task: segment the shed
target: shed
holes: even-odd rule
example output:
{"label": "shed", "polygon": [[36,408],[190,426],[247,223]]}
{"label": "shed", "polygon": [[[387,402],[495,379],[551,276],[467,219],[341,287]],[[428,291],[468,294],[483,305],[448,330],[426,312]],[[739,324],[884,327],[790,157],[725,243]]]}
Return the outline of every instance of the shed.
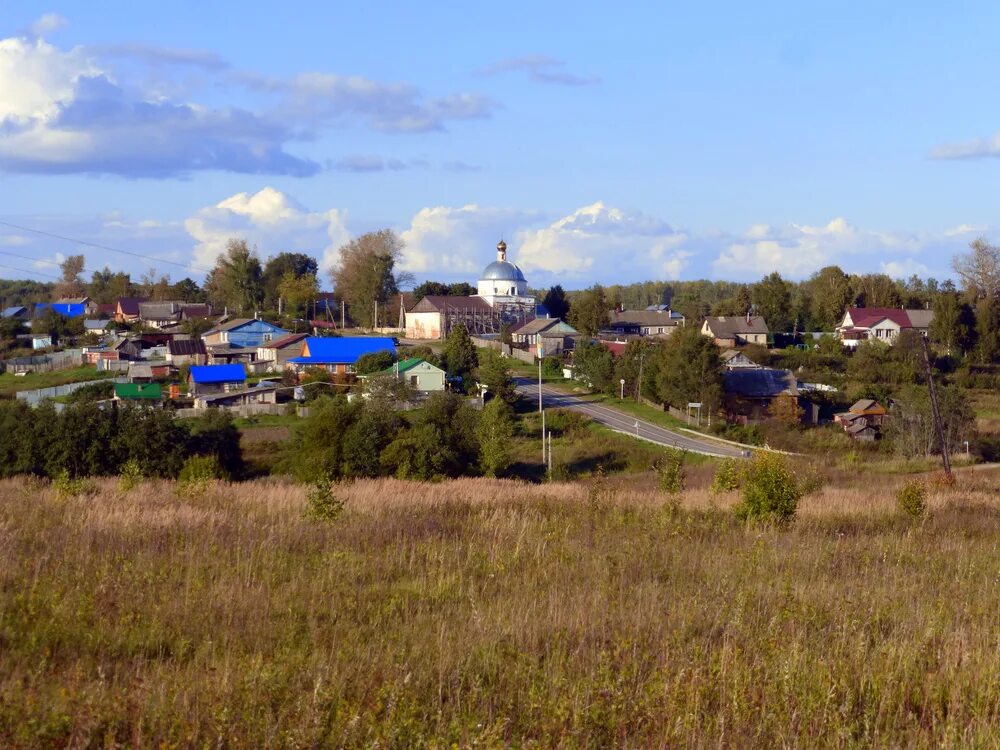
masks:
{"label": "shed", "polygon": [[162,399],[162,386],[158,383],[114,383],[114,396],[115,400],[140,402],[141,403],[160,402]]}
{"label": "shed", "polygon": [[242,364],[221,364],[219,365],[209,365],[191,366],[189,376],[189,392],[193,395],[227,393],[243,389],[246,381],[246,373]]}

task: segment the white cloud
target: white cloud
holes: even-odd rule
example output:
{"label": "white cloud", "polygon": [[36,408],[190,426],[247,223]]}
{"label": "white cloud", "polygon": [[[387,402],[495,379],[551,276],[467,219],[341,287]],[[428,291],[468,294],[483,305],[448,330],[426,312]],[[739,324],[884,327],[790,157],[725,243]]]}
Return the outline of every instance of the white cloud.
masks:
{"label": "white cloud", "polygon": [[266,187],[255,193],[238,193],[213,206],[204,208],[184,222],[185,229],[197,242],[193,252],[193,264],[203,268],[211,268],[229,239],[235,237],[245,238],[249,244],[258,246],[268,256],[282,251],[303,252],[319,257],[320,267],[325,271],[335,265],[337,250],[351,238],[346,226],[347,218],[346,211],[335,209],[317,212],[307,210],[287,195],[271,187]]}
{"label": "white cloud", "polygon": [[627,211],[598,202],[583,207],[545,227],[519,231],[516,236],[517,247],[512,249],[517,261],[527,271],[538,271],[544,274],[584,277],[603,283],[652,278],[679,278],[694,254],[686,245],[689,238],[663,221],[635,211]]}
{"label": "white cloud", "polygon": [[955,237],[970,234],[980,234],[985,232],[990,228],[985,225],[980,225],[960,224],[945,231],[944,234],[947,237]]}
{"label": "white cloud", "polygon": [[567,70],[565,61],[559,60],[550,56],[541,54],[534,54],[501,60],[477,71],[479,75],[494,75],[502,73],[524,71],[532,82],[568,86],[579,86],[592,85],[600,82],[600,78],[596,76],[583,76],[572,73]]}
{"label": "white cloud", "polygon": [[911,255],[921,253],[925,242],[915,233],[896,233],[859,229],[842,218],[835,218],[824,226],[794,225],[776,227],[760,224],[752,226],[740,237],[730,242],[719,254],[713,265],[717,276],[729,278],[755,278],[776,271],[789,278],[801,278],[826,265],[836,264],[850,269],[862,263],[870,267],[892,263],[884,260],[886,255]]}
{"label": "white cloud", "polygon": [[925,277],[931,273],[926,265],[912,258],[897,261],[881,262],[881,271],[893,278],[907,278],[913,275]]}
{"label": "white cloud", "polygon": [[530,213],[511,209],[482,207],[471,204],[460,207],[430,207],[421,209],[412,219],[409,227],[401,232],[401,238],[405,243],[402,268],[424,277],[459,277],[464,275],[474,282],[479,271],[495,258],[494,244],[506,233],[509,237],[511,229],[532,218]]}
{"label": "white cloud", "polygon": [[29,26],[26,31],[26,36],[34,38],[37,37],[45,36],[68,25],[68,20],[64,17],[57,13],[51,12],[46,12]]}
{"label": "white cloud", "polygon": [[936,147],[931,151],[931,158],[942,160],[974,159],[981,158],[991,158],[1000,157],[1000,132],[987,138],[977,138],[962,142],[943,144]]}

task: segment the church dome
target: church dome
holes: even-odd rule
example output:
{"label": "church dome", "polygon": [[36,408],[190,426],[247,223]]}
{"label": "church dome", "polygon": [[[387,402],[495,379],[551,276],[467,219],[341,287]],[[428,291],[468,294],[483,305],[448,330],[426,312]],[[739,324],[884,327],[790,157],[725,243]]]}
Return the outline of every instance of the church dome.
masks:
{"label": "church dome", "polygon": [[519,267],[515,264],[505,260],[498,260],[489,264],[482,273],[481,280],[498,281],[508,281],[525,282],[526,280],[523,273]]}

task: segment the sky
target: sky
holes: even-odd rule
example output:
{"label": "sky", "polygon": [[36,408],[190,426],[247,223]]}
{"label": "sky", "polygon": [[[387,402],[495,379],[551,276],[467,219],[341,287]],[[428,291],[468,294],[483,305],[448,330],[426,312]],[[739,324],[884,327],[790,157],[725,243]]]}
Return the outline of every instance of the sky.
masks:
{"label": "sky", "polygon": [[0,23],[0,277],[50,280],[64,256],[84,252],[87,267],[201,279],[231,236],[247,239],[264,259],[284,250],[311,252],[328,272],[342,243],[364,232],[390,227],[406,242],[401,265],[419,280],[475,281],[502,236],[533,287],[702,278],[753,281],[773,271],[798,280],[831,263],[851,272],[950,277],[950,260],[979,235],[1000,242],[997,189],[1000,184],[1000,101],[993,95],[1000,65],[996,50],[1000,5],[993,3],[653,3],[293,3],[283,7],[259,3],[6,2]]}

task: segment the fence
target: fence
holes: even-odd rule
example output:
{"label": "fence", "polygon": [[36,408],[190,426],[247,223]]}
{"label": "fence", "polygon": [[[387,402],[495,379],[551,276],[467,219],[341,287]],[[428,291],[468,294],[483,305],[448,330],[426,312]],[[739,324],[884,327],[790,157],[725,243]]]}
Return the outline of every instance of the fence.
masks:
{"label": "fence", "polygon": [[501,352],[501,354],[532,364],[536,363],[536,358],[534,354],[531,350],[525,350],[514,348],[507,344],[503,344],[499,338],[485,338],[472,336],[471,339],[477,347],[493,349]]}
{"label": "fence", "polygon": [[127,382],[126,378],[119,377],[85,381],[56,386],[34,390],[24,391],[17,392],[15,395],[17,399],[25,401],[32,406],[36,406],[43,400],[47,398],[54,398],[68,395],[82,387],[96,383],[110,382],[115,383],[120,383]]}
{"label": "fence", "polygon": [[99,359],[97,362],[97,368],[99,371],[116,372],[127,372],[129,365],[129,360],[117,360]]}
{"label": "fence", "polygon": [[[212,407],[230,412],[233,416],[242,418],[270,415],[286,415],[287,404],[248,404],[238,406],[224,407]],[[204,416],[209,409],[179,408],[174,411],[175,418],[190,418]]]}
{"label": "fence", "polygon": [[70,368],[83,364],[82,349],[73,349],[59,352],[54,352],[42,355],[35,355],[24,357],[13,358],[0,363],[0,371],[19,372],[44,372]]}

